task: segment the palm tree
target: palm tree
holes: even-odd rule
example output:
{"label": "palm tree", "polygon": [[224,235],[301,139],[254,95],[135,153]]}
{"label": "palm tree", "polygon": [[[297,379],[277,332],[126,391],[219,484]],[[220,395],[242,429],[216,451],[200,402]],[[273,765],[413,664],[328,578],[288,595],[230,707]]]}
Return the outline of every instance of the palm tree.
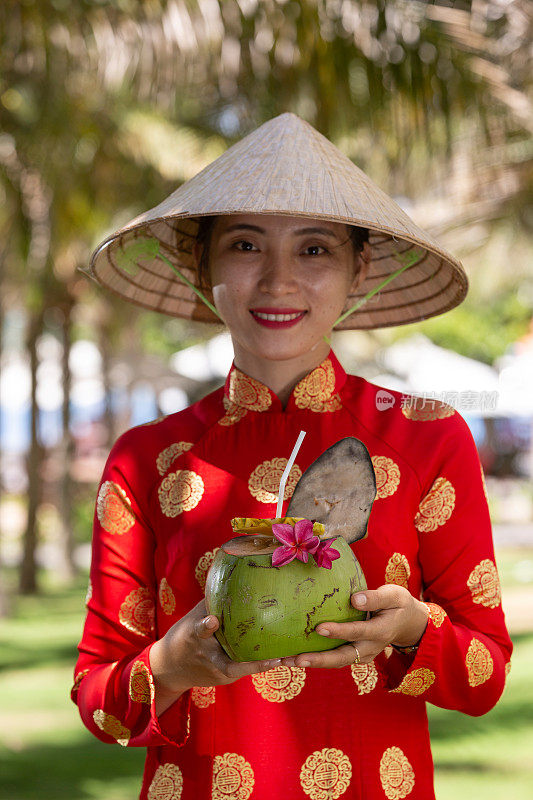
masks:
{"label": "palm tree", "polygon": [[369,143],[382,152],[387,169],[404,170],[411,154],[448,153],[466,115],[470,135],[477,130],[487,144],[503,136],[532,130],[532,114],[527,92],[530,80],[527,55],[531,26],[526,0],[515,0],[504,5],[494,0],[452,8],[446,3],[370,0],[226,0],[208,4],[175,0],[139,10],[134,27],[130,18],[110,12],[91,18],[92,39],[88,48],[89,61],[109,83],[130,82],[139,100],[155,104],[169,115],[191,122],[200,137],[218,130],[233,140],[265,119],[288,109],[301,114],[330,138],[341,139],[366,168],[373,163],[367,151]]}
{"label": "palm tree", "polygon": [[[520,197],[531,179],[522,154],[531,122],[527,53],[530,24],[526,0],[486,0],[460,9],[438,2],[395,0],[223,0],[207,3],[190,0],[155,0],[126,7],[117,0],[105,4],[92,0],[61,4],[47,0],[27,4],[11,1],[0,7],[0,192],[0,227],[6,243],[3,255],[6,286],[29,311],[28,350],[33,353],[50,305],[70,309],[93,293],[76,272],[102,234],[152,204],[218,154],[223,147],[273,115],[290,109],[303,116],[339,145],[390,192],[414,195],[425,187],[430,162],[437,183],[443,184],[458,150],[473,167],[483,155],[499,150],[493,174],[514,176],[504,203]],[[33,403],[32,448],[29,461],[30,497],[21,584],[23,591],[35,590],[35,512],[38,503],[42,455],[37,436],[37,405]],[[113,310],[111,327],[120,323],[123,307],[109,298]],[[468,192],[476,197],[480,183],[474,167]],[[68,413],[64,411],[65,447],[68,453]],[[493,214],[503,213],[499,197],[493,202]]]}

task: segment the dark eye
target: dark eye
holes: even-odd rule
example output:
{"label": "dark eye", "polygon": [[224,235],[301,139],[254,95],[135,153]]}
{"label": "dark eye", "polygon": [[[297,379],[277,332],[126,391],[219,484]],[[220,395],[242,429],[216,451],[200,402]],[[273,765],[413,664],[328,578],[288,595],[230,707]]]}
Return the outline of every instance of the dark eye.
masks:
{"label": "dark eye", "polygon": [[234,245],[238,250],[245,251],[251,251],[255,249],[253,244],[250,242],[246,240],[242,240],[235,242]]}
{"label": "dark eye", "polygon": [[311,255],[320,255],[327,252],[327,250],[323,247],[319,245],[310,245],[305,249],[306,254]]}

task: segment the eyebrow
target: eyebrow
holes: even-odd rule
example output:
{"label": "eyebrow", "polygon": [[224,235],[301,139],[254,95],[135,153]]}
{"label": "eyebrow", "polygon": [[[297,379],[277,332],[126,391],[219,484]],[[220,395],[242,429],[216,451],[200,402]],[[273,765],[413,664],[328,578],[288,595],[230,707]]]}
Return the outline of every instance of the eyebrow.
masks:
{"label": "eyebrow", "polygon": [[[310,234],[322,234],[336,239],[338,237],[330,228],[316,227],[311,227],[301,228],[293,232],[297,235]],[[266,233],[265,229],[252,224],[240,223],[234,223],[223,230],[222,234],[228,233],[237,230],[248,230],[263,234]]]}

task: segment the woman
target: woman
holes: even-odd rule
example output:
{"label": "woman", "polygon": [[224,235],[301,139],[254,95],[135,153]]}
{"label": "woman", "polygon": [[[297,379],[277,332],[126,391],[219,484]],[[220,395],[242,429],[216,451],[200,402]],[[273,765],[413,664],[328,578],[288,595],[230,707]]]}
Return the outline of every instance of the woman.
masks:
{"label": "woman", "polygon": [[[324,138],[292,114],[283,114],[246,137],[167,200],[106,241],[93,257],[93,276],[132,301],[183,316],[213,320],[217,314],[230,330],[236,358],[224,386],[184,411],[126,432],[114,445],[104,471],[96,507],[90,598],[73,693],[86,726],[103,741],[148,748],[141,798],[256,798],[432,798],[434,792],[425,702],[482,715],[494,705],[502,692],[512,647],[504,623],[482,475],[475,447],[465,422],[451,407],[387,393],[359,377],[347,375],[327,344],[332,327],[376,327],[440,313],[461,301],[467,286],[460,266]],[[371,453],[378,491],[369,520],[367,538],[352,545],[370,588],[351,597],[354,607],[372,612],[364,623],[321,624],[317,631],[348,642],[332,650],[263,662],[233,663],[214,637],[220,621],[207,614],[203,594],[206,573],[218,547],[232,536],[228,522],[235,516],[274,517],[280,476],[300,429],[308,432],[286,485],[287,501],[303,471],[326,449],[346,436],[357,437]]]}

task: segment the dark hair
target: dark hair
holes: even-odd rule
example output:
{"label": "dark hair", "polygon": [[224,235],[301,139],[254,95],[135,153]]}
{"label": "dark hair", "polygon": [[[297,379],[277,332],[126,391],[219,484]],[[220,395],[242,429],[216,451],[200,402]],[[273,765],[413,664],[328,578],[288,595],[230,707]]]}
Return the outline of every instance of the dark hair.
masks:
{"label": "dark hair", "polygon": [[[210,288],[209,262],[211,238],[213,229],[218,215],[199,217],[198,233],[197,231],[196,240],[201,247],[201,253],[198,266],[199,285],[201,289],[206,289]],[[358,255],[363,249],[364,243],[369,241],[369,230],[363,227],[348,225],[350,229],[349,235],[355,255]]]}
{"label": "dark hair", "polygon": [[200,288],[205,290],[211,288],[210,284],[209,263],[211,239],[213,228],[219,215],[208,216],[200,217],[198,221],[199,222],[196,240],[201,247],[201,253],[198,265],[198,276]]}

